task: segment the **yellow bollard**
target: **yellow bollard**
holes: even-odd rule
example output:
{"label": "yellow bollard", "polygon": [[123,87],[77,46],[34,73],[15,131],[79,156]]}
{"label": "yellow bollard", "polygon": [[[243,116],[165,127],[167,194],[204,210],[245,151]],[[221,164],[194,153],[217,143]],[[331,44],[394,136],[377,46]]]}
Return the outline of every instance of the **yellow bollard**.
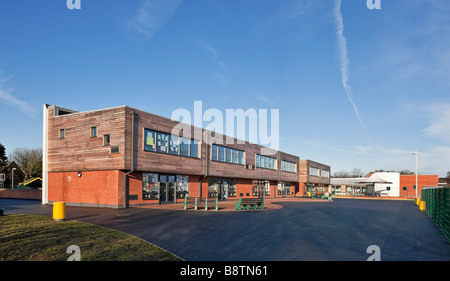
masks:
{"label": "yellow bollard", "polygon": [[420,201],[419,205],[419,209],[420,211],[424,211],[425,209],[426,202],[424,201]]}
{"label": "yellow bollard", "polygon": [[420,198],[416,198],[415,200],[415,204],[418,205],[419,205],[420,201]]}
{"label": "yellow bollard", "polygon": [[53,205],[53,220],[56,221],[64,221],[65,219],[66,213],[65,206],[65,202],[54,202]]}

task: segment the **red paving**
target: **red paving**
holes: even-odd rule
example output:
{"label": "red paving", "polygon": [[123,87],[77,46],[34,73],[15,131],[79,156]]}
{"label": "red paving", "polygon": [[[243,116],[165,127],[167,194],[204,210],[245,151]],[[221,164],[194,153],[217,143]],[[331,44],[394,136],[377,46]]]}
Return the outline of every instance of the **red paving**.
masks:
{"label": "red paving", "polygon": [[[331,202],[327,200],[314,199],[310,198],[277,198],[275,199],[265,199],[264,204],[264,210],[257,210],[259,211],[274,210],[283,208],[284,207],[276,203],[287,202],[306,202],[304,203],[311,202]],[[163,209],[170,210],[184,210],[184,203],[180,202],[176,204],[151,205],[139,206],[135,206],[138,208]],[[219,205],[218,207],[219,211],[235,211],[235,203],[238,200],[234,200],[230,201],[219,201]],[[215,207],[214,203],[209,207],[208,205],[208,211],[215,211]],[[193,205],[188,205],[187,211],[194,210]],[[198,211],[205,211],[204,207],[198,207]]]}

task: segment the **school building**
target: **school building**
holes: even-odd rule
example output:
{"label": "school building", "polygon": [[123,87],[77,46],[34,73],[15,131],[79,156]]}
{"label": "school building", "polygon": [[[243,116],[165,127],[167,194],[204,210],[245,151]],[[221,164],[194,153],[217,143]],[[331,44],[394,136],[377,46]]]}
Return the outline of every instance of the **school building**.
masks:
{"label": "school building", "polygon": [[[44,105],[43,124],[43,148],[44,154],[42,204],[64,201],[69,205],[93,206],[119,208],[131,206],[153,204],[182,203],[185,197],[217,198],[221,200],[231,200],[246,197],[261,197],[274,198],[304,195],[305,189],[300,190],[300,158],[294,155],[269,149],[263,146],[234,139],[230,144],[229,137],[189,125],[180,131],[180,135],[172,135],[172,130],[179,122],[126,106],[81,112],[63,108],[53,105]],[[330,170],[329,166],[317,166],[315,162],[309,162],[320,169],[321,175],[311,174],[309,184],[322,185],[329,181]],[[313,166],[309,172],[316,173]]]}

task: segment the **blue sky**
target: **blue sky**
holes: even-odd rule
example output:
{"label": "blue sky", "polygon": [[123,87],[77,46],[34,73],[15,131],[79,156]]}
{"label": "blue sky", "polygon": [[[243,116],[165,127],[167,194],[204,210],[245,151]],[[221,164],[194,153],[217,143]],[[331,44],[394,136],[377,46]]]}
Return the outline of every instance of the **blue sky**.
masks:
{"label": "blue sky", "polygon": [[81,0],[81,10],[68,10],[65,0],[55,1],[5,0],[0,3],[0,141],[10,153],[14,147],[38,147],[42,145],[42,104],[47,103],[82,111],[126,105],[167,117],[178,108],[193,110],[194,101],[202,101],[204,109],[280,109],[280,150],[330,165],[333,172],[359,168],[365,173],[376,169],[395,170],[415,170],[414,150],[419,150],[419,169],[421,173],[445,175],[450,165],[450,0],[381,0],[382,10],[368,10],[365,0],[178,0]]}

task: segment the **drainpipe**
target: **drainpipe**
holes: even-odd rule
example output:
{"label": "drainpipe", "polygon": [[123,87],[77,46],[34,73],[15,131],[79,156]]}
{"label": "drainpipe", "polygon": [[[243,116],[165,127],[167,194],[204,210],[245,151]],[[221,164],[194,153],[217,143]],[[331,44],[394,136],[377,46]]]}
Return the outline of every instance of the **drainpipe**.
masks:
{"label": "drainpipe", "polygon": [[206,154],[205,161],[205,174],[199,178],[199,198],[202,199],[202,181],[209,176],[209,150],[208,146],[209,140],[209,133],[205,131],[203,137],[203,139],[205,143],[205,150]]}
{"label": "drainpipe", "polygon": [[124,175],[124,208],[127,208],[128,206],[128,190],[127,179],[128,175],[134,171],[134,156],[135,146],[134,148],[135,142],[135,112],[133,109],[132,114],[132,147],[131,152],[132,150],[131,157],[131,170]]}

